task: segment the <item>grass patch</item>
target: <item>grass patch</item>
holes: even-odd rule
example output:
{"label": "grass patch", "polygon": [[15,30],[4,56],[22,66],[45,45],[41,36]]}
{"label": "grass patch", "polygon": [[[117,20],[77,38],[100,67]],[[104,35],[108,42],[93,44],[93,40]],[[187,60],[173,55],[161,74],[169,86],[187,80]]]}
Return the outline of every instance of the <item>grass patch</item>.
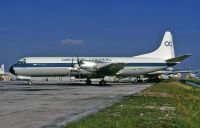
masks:
{"label": "grass patch", "polygon": [[179,82],[171,82],[167,81],[169,82],[164,82],[156,84],[155,85],[136,95],[126,97],[121,101],[107,108],[80,120],[72,123],[66,126],[66,128],[161,128],[159,127],[168,128],[199,128],[200,124],[200,89],[198,88],[192,87]]}

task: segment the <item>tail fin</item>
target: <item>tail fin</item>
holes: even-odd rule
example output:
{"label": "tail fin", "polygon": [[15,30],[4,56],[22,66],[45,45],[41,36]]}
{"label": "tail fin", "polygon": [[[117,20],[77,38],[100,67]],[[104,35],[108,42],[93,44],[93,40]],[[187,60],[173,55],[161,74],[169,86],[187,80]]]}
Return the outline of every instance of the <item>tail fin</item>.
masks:
{"label": "tail fin", "polygon": [[163,38],[162,42],[159,48],[156,50],[150,53],[142,55],[136,56],[137,57],[146,57],[157,58],[166,59],[164,60],[170,59],[175,57],[174,46],[171,32],[167,31],[166,31]]}
{"label": "tail fin", "polygon": [[2,63],[0,70],[0,74],[4,74],[4,65]]}

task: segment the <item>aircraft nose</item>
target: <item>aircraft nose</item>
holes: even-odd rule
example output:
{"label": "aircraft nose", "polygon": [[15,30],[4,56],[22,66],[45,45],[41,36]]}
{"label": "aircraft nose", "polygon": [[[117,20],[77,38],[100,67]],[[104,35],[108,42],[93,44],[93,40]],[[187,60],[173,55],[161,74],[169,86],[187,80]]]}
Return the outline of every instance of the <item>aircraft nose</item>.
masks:
{"label": "aircraft nose", "polygon": [[9,70],[10,72],[11,73],[15,75],[16,75],[14,69],[12,65]]}

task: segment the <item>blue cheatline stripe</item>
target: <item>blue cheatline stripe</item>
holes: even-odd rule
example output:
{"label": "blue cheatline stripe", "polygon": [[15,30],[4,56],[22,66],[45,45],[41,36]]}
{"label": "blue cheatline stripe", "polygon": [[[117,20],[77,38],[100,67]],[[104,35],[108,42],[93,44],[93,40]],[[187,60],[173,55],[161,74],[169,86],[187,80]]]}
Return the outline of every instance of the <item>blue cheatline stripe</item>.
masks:
{"label": "blue cheatline stripe", "polygon": [[15,64],[14,67],[71,67],[72,64],[70,63],[28,63],[24,64]]}
{"label": "blue cheatline stripe", "polygon": [[170,63],[128,63],[127,66],[133,67],[146,66],[146,67],[151,66],[173,66],[176,64],[172,63],[174,64]]}
{"label": "blue cheatline stripe", "polygon": [[[70,63],[29,63],[25,64],[16,64],[12,67],[71,67],[72,64]],[[174,63],[128,63],[127,66],[130,67],[141,67],[143,66],[145,67],[152,66],[150,67],[155,66],[173,66],[176,64]]]}

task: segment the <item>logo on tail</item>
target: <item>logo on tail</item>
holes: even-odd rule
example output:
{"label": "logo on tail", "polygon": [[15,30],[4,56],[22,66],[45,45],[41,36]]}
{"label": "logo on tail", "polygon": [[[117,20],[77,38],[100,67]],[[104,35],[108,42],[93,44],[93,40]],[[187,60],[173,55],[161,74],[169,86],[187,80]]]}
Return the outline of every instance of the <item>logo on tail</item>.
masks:
{"label": "logo on tail", "polygon": [[167,40],[164,44],[166,45],[164,46],[172,46],[172,42],[168,41]]}

